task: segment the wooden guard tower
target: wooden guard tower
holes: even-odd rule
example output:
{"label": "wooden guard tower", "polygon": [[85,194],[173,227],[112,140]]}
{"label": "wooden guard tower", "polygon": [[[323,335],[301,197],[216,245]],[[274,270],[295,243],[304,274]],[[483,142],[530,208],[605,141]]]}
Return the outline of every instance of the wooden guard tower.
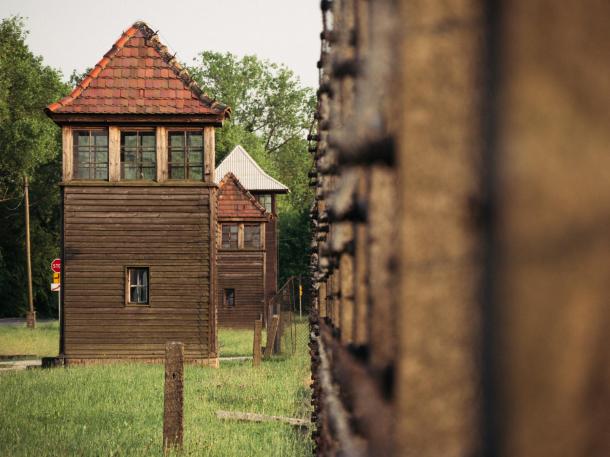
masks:
{"label": "wooden guard tower", "polygon": [[176,340],[184,342],[186,360],[198,363],[217,365],[215,282],[217,186],[215,182],[215,130],[229,114],[229,108],[207,97],[146,23],[137,22],[126,31],[69,96],[49,106],[46,113],[63,129],[62,231],[62,306],[60,352],[67,364],[126,359],[154,361],[163,358],[166,341]]}
{"label": "wooden guard tower", "polygon": [[221,326],[236,327],[248,327],[265,312],[265,304],[277,293],[278,258],[277,195],[287,193],[288,188],[267,174],[239,144],[222,162],[215,171],[220,188],[219,192],[218,281],[218,321]]}

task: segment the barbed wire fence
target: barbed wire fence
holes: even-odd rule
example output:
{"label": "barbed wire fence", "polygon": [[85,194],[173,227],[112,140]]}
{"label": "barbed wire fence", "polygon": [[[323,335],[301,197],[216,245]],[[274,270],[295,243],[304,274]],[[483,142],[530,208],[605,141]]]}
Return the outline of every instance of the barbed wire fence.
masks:
{"label": "barbed wire fence", "polygon": [[274,297],[270,300],[268,305],[267,316],[277,315],[279,318],[279,324],[275,346],[275,353],[285,356],[292,356],[296,354],[299,349],[307,346],[309,339],[308,319],[309,313],[311,307],[312,285],[310,278],[303,276],[290,276]]}

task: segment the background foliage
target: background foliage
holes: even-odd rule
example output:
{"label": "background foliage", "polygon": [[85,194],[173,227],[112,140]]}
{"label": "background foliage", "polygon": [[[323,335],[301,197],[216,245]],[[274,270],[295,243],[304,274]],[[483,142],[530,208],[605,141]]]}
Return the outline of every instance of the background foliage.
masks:
{"label": "background foliage", "polygon": [[310,127],[315,107],[314,89],[303,87],[292,71],[284,66],[261,60],[255,56],[238,57],[232,54],[207,51],[201,53],[189,69],[192,75],[209,95],[229,105],[232,110],[231,117],[217,133],[217,164],[237,145],[241,144],[268,173],[290,188],[290,194],[280,197],[279,208],[279,244],[280,270],[279,287],[291,275],[306,274],[309,258],[307,253],[310,240],[308,214],[313,195],[308,185],[307,173],[312,166],[311,158],[307,151],[306,134]]}
{"label": "background foliage", "polygon": [[[40,317],[57,315],[57,297],[48,289],[51,278],[49,261],[59,255],[60,217],[61,131],[44,113],[45,107],[68,93],[83,75],[73,72],[66,85],[60,72],[44,64],[41,57],[33,55],[26,43],[27,34],[22,18],[10,17],[0,21],[0,298],[0,316],[24,315],[27,305],[23,184],[23,175],[28,175],[30,182],[32,263],[35,306]],[[306,274],[308,262],[309,225],[307,215],[312,199],[307,176],[311,163],[305,139],[315,106],[314,90],[302,86],[293,72],[284,66],[261,60],[255,56],[238,57],[230,53],[202,52],[189,68],[192,74],[210,95],[231,106],[233,115],[217,133],[217,164],[238,144],[242,145],[267,172],[288,186],[291,192],[281,198],[278,206],[280,215],[280,286],[289,275]]]}
{"label": "background foliage", "polygon": [[41,315],[56,314],[57,298],[50,290],[51,275],[48,263],[58,254],[60,222],[59,215],[60,145],[60,131],[43,111],[46,106],[67,93],[68,87],[62,80],[61,73],[45,65],[41,57],[35,56],[29,51],[26,42],[27,33],[21,18],[11,17],[0,22],[0,294],[1,300],[0,316],[22,315],[27,307],[24,213],[23,196],[23,176],[28,175],[30,180],[32,267],[35,305]]}

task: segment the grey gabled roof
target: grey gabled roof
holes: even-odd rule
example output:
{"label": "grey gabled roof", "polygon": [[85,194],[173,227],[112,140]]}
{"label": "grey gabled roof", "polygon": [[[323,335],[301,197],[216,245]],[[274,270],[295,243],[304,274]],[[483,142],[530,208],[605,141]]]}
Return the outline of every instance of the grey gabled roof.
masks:
{"label": "grey gabled roof", "polygon": [[237,145],[225,158],[217,167],[215,173],[215,178],[217,185],[227,173],[233,173],[246,190],[250,191],[268,191],[272,192],[285,193],[289,191],[287,187],[267,174],[254,160],[241,145]]}

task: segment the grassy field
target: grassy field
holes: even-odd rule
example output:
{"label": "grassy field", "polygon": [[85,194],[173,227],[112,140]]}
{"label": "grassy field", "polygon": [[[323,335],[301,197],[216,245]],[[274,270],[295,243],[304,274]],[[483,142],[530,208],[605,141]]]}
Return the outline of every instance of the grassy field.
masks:
{"label": "grassy field", "polygon": [[[59,328],[58,321],[38,323],[35,330],[26,329],[25,324],[13,324],[0,326],[0,356],[17,355],[37,356],[41,357],[58,355],[59,346]],[[220,356],[252,356],[252,332],[246,330],[220,329],[219,338]],[[263,345],[265,340],[265,333],[263,329]]]}
{"label": "grassy field", "polygon": [[57,321],[38,323],[36,329],[32,330],[25,327],[25,324],[18,324],[4,325],[0,326],[0,356],[13,355],[23,355],[44,357],[45,356],[57,356],[59,348],[59,326]]}
{"label": "grassy field", "polygon": [[[219,338],[220,357],[246,356],[252,356],[253,346],[253,330],[247,330],[229,329],[221,328],[219,331]],[[262,336],[263,346],[265,343],[266,333],[263,329]]]}
{"label": "grassy field", "polygon": [[[163,366],[159,365],[129,364],[43,370],[39,369],[0,374],[0,455],[15,456],[147,456],[162,455]],[[269,360],[257,369],[253,369],[250,362],[224,362],[219,369],[187,366],[185,373],[185,447],[182,455],[213,456],[290,456],[311,455],[311,444],[308,435],[288,425],[272,423],[251,423],[217,420],[214,414],[218,410],[241,411],[306,418],[309,413],[309,363],[306,346],[302,345],[294,357]],[[241,355],[251,353],[252,331],[221,331],[222,355]]]}

